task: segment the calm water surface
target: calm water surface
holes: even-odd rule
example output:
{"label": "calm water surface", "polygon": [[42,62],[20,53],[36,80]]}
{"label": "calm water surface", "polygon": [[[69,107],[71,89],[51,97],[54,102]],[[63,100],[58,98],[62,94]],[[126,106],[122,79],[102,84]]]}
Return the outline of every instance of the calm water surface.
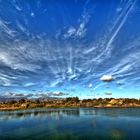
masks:
{"label": "calm water surface", "polygon": [[119,108],[107,109],[99,108],[101,109],[87,108],[83,108],[79,109],[36,109],[20,111],[0,111],[0,140],[57,140],[140,140],[140,108],[129,108],[125,109]]}

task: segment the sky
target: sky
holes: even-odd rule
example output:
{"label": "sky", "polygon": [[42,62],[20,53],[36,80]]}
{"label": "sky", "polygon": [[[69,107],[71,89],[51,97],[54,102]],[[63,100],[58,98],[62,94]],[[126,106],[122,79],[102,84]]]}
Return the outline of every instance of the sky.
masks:
{"label": "sky", "polygon": [[104,98],[109,97],[120,98],[140,98],[140,15],[140,0],[55,0],[0,0],[0,97],[26,96],[30,97],[41,96],[56,96],[62,97],[77,96],[80,98]]}

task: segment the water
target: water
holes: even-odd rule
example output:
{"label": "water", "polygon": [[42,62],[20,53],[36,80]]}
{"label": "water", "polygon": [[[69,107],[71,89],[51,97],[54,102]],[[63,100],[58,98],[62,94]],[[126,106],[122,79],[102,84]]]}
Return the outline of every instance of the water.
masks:
{"label": "water", "polygon": [[138,108],[107,108],[109,109],[103,108],[96,108],[98,109],[90,108],[82,108],[78,109],[37,109],[18,111],[9,111],[5,112],[0,110],[0,140],[57,140],[136,140],[140,140],[140,109]]}

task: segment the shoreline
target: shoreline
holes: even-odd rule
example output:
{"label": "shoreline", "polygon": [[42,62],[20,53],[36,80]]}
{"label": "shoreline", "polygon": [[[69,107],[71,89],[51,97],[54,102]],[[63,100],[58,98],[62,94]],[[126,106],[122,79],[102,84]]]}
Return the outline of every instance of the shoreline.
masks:
{"label": "shoreline", "polygon": [[20,111],[24,110],[22,111],[26,110],[39,109],[73,109],[78,108],[76,109],[82,108],[86,108],[84,109],[88,108],[89,110],[89,108],[93,109],[91,108],[96,109],[102,109],[100,108],[105,109],[113,109],[111,108],[115,109],[120,108],[118,109],[132,108],[140,108],[140,106],[116,106],[108,107],[106,106],[102,107],[104,106],[98,107],[100,106],[90,107],[80,107],[74,106],[76,107],[72,107],[68,106],[70,107],[41,107],[27,108],[0,108],[0,111]]}
{"label": "shoreline", "polygon": [[0,111],[6,111],[23,110],[39,108],[75,108],[140,108],[140,99],[135,99],[121,98],[117,99],[113,98],[108,98],[90,99],[85,99],[81,100],[77,97],[70,97],[63,99],[57,98],[59,99],[34,99],[36,100],[30,99],[25,99],[13,100],[1,101],[0,104]]}

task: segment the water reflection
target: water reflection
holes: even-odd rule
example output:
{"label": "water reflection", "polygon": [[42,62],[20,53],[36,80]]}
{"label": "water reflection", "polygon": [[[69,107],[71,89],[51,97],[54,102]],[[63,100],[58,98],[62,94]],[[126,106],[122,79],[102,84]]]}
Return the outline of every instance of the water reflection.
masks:
{"label": "water reflection", "polygon": [[132,139],[134,140],[140,137],[139,131],[140,129],[140,108],[71,108],[51,109],[39,108],[37,109],[26,110],[10,111],[0,111],[0,140],[19,140],[24,139],[24,140],[28,139],[37,140],[67,140],[65,139],[72,140],[91,140],[95,139],[96,140],[123,140]]}
{"label": "water reflection", "polygon": [[83,115],[101,116],[102,114],[102,116],[119,117],[140,117],[140,109],[138,108],[79,108],[69,109],[71,108],[65,109],[45,109],[39,108],[37,109],[24,110],[12,111],[0,111],[0,120],[18,119],[22,119],[30,117],[39,117],[44,116],[42,117],[53,116],[73,116],[77,117]]}
{"label": "water reflection", "polygon": [[30,117],[39,117],[44,116],[42,117],[53,116],[59,116],[63,115],[64,116],[76,116],[78,117],[80,113],[80,110],[78,109],[33,109],[29,110],[25,110],[11,111],[0,111],[0,120],[17,119],[22,119]]}

